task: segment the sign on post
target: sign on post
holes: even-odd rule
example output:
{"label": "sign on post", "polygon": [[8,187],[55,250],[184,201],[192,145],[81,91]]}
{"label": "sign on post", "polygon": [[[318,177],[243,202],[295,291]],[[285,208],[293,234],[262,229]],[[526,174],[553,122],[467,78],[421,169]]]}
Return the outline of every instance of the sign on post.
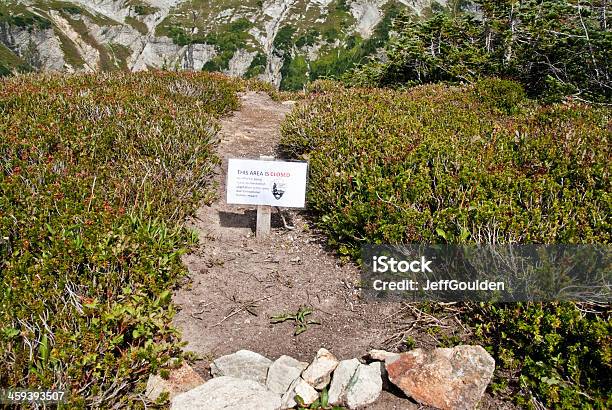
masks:
{"label": "sign on post", "polygon": [[273,157],[262,156],[259,160],[237,159],[229,159],[228,165],[227,190],[227,204],[234,204],[257,205],[256,237],[261,238],[269,236],[271,225],[271,206],[303,208],[305,204],[305,199],[307,172],[307,162],[296,162],[274,161]]}
{"label": "sign on post", "polygon": [[227,182],[227,204],[264,205],[284,207],[304,208],[306,187],[307,171],[307,162],[294,162],[263,160],[239,159],[229,159]]}

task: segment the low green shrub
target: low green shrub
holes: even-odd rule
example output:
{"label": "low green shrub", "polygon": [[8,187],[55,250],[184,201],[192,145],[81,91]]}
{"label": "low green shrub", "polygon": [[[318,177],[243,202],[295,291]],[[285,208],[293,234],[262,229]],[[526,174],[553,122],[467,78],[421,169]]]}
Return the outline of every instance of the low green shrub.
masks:
{"label": "low green shrub", "polygon": [[340,91],[344,89],[343,85],[337,81],[331,80],[318,79],[305,85],[305,91],[310,94],[323,93],[327,93]]}
{"label": "low green shrub", "polygon": [[525,104],[527,96],[523,87],[518,83],[511,81],[492,78],[488,78],[482,80],[475,84],[474,89],[474,93],[480,103],[488,107],[492,107],[496,109],[502,114],[515,114],[519,112],[523,104]]}
{"label": "low green shrub", "polygon": [[12,74],[11,70],[4,65],[2,64],[0,64],[0,77],[8,76]]}
{"label": "low green shrub", "polygon": [[254,78],[236,78],[235,83],[239,86],[238,90],[242,92],[253,91],[259,91],[268,94],[274,101],[303,100],[307,95],[301,91],[282,91],[277,89],[273,84]]}
{"label": "low green shrub", "polygon": [[14,14],[6,14],[0,13],[0,21],[4,21],[11,25],[26,29],[30,31],[38,29],[39,30],[46,30],[52,27],[51,22],[47,19],[36,14],[32,13],[25,9],[22,13]]}
{"label": "low green shrub", "polygon": [[[291,157],[308,156],[311,166],[309,206],[325,215],[319,224],[329,233],[331,241],[340,245],[349,253],[363,242],[456,242],[460,240],[532,243],[564,242],[569,243],[609,242],[611,234],[609,216],[611,209],[609,160],[611,152],[609,141],[609,109],[576,104],[536,106],[526,100],[519,105],[520,88],[511,88],[515,93],[504,100],[493,97],[509,83],[488,81],[484,84],[462,88],[439,85],[422,86],[404,92],[378,89],[357,89],[317,95],[289,115],[283,126],[282,150]],[[521,111],[514,115],[501,115],[500,110]]]}
{"label": "low green shrub", "polygon": [[134,13],[138,15],[143,16],[152,15],[160,10],[156,7],[152,6],[140,0],[129,0],[127,3],[131,8],[134,12]]}
{"label": "low green shrub", "polygon": [[215,118],[237,108],[236,85],[222,75],[154,72],[138,74],[59,76],[21,76],[0,80],[0,267],[0,386],[7,387],[68,389],[70,398],[67,408],[137,406],[146,376],[166,365],[170,357],[181,357],[177,334],[170,324],[174,311],[170,302],[171,288],[184,269],[179,257],[198,240],[181,225],[185,217],[193,212],[198,203],[213,198],[209,187],[212,169],[218,162],[211,146],[218,127]]}
{"label": "low green shrub", "polygon": [[[325,83],[313,84],[307,103],[298,105],[282,125],[281,147],[286,156],[310,160],[308,207],[314,211],[317,223],[340,253],[358,258],[361,243],[610,243],[612,206],[609,160],[612,156],[610,140],[610,108],[574,103],[541,106],[524,98],[524,90],[515,83],[491,79],[468,86],[426,85],[404,91],[384,89],[346,89]],[[500,373],[514,368],[513,393],[523,405],[534,405],[526,398],[533,397],[549,406],[561,408],[607,408],[611,394],[609,376],[612,365],[609,308],[590,307],[585,314],[576,305],[530,304],[523,306],[484,306],[467,310],[464,320],[478,330],[476,340],[489,346],[498,361]]]}
{"label": "low green shrub", "polygon": [[546,408],[576,409],[581,408],[609,409],[612,405],[612,324],[609,307],[599,308],[591,306],[584,310],[572,303],[496,305],[484,304],[464,316],[464,320],[473,327],[479,341],[485,344],[497,360],[498,368],[518,375],[518,379],[512,381],[508,387],[516,387],[515,402],[526,408],[534,408],[533,397],[543,403]]}

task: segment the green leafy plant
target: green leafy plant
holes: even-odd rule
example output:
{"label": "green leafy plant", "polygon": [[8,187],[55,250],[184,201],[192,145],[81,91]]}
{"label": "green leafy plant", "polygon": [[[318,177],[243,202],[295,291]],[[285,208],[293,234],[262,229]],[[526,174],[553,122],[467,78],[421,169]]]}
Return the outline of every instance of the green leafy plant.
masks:
{"label": "green leafy plant", "polygon": [[270,323],[274,324],[281,323],[286,321],[290,321],[294,322],[295,328],[294,335],[296,336],[306,331],[309,325],[316,324],[321,324],[319,321],[306,318],[314,312],[311,308],[303,306],[298,309],[297,313],[287,313],[274,316],[270,317]]}
{"label": "green leafy plant", "polygon": [[309,405],[306,405],[302,397],[297,394],[294,399],[296,402],[299,408],[314,410],[345,410],[345,408],[340,406],[333,406],[329,404],[329,396],[327,388],[324,388],[320,393],[319,398]]}

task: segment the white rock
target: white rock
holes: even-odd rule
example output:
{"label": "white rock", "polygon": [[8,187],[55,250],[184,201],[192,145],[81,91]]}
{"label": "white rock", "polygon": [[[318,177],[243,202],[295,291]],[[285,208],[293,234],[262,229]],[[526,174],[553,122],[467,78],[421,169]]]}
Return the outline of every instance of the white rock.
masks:
{"label": "white rock", "polygon": [[304,404],[309,405],[318,399],[319,393],[309,384],[300,377],[292,383],[287,391],[283,396],[281,402],[281,409],[289,409],[295,407],[297,404],[294,398],[299,395],[303,399]]}
{"label": "white rock", "polygon": [[26,28],[22,28],[18,26],[13,26],[5,25],[4,30],[0,30],[0,42],[12,49],[16,50],[18,55],[23,56],[33,42],[40,57],[40,63],[42,68],[48,71],[65,71],[72,72],[76,69],[71,67],[64,61],[64,54],[60,40],[55,34],[53,29],[31,31]]}
{"label": "white rock", "polygon": [[356,0],[350,3],[350,12],[356,20],[356,25],[355,30],[359,32],[363,38],[367,38],[371,36],[374,28],[383,18],[381,7],[387,1],[383,0]]}
{"label": "white rock", "polygon": [[339,363],[335,356],[328,351],[327,349],[321,348],[317,353],[313,361],[302,374],[303,379],[317,390],[321,390],[328,385],[331,379],[331,374],[335,369]]}
{"label": "white rock", "polygon": [[62,33],[70,39],[78,51],[85,64],[85,71],[97,71],[100,67],[100,52],[86,41],[72,26],[58,11],[49,11],[49,16],[51,20],[59,29]]}
{"label": "white rock", "polygon": [[357,359],[353,359],[349,360],[344,360],[340,362],[334,371],[329,391],[329,404],[334,405],[339,405],[343,404],[346,398],[346,390],[356,371],[360,363]]}
{"label": "white rock", "polygon": [[229,376],[241,379],[252,380],[262,384],[266,384],[267,373],[272,361],[257,353],[246,350],[241,350],[232,354],[220,357],[214,360],[211,366],[211,373],[214,377],[225,376]]}
{"label": "white rock", "polygon": [[131,64],[131,71],[143,71],[148,70],[148,67],[163,67],[170,69],[180,65],[181,61],[181,54],[185,47],[174,44],[171,38],[164,36],[152,37],[145,42],[138,55]]}
{"label": "white rock", "polygon": [[244,49],[238,49],[234,54],[230,60],[228,64],[228,68],[222,72],[230,76],[239,77],[245,74],[250,66],[257,53],[256,51],[250,52]]}
{"label": "white rock", "polygon": [[273,362],[268,371],[266,385],[268,389],[280,395],[286,393],[293,381],[297,379],[305,368],[308,366],[308,363],[299,361],[289,356],[283,355]]}
{"label": "white rock", "polygon": [[281,406],[281,400],[278,395],[268,390],[262,385],[254,381],[224,376],[212,379],[206,383],[187,392],[176,396],[171,401],[171,410],[225,410],[229,409],[236,410],[279,410]]}
{"label": "white rock", "polygon": [[350,409],[353,409],[373,403],[380,395],[382,391],[382,385],[381,368],[380,363],[375,362],[368,365],[360,364],[355,372],[346,392],[346,403]]}
{"label": "white rock", "polygon": [[381,361],[384,362],[388,362],[390,363],[396,360],[400,357],[400,354],[396,353],[394,353],[382,350],[373,349],[368,352],[368,356],[373,360]]}
{"label": "white rock", "polygon": [[185,69],[192,70],[201,71],[204,65],[213,58],[217,54],[214,46],[205,44],[191,44],[193,45],[186,46],[182,61],[182,67]]}

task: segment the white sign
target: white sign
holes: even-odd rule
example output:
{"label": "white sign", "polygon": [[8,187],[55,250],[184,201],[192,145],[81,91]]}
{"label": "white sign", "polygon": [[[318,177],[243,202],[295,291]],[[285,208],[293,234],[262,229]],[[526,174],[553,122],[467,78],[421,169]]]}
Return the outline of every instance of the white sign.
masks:
{"label": "white sign", "polygon": [[292,162],[237,159],[229,159],[227,182],[227,204],[268,205],[283,207],[303,208],[305,204],[305,196],[308,164],[304,162]]}

